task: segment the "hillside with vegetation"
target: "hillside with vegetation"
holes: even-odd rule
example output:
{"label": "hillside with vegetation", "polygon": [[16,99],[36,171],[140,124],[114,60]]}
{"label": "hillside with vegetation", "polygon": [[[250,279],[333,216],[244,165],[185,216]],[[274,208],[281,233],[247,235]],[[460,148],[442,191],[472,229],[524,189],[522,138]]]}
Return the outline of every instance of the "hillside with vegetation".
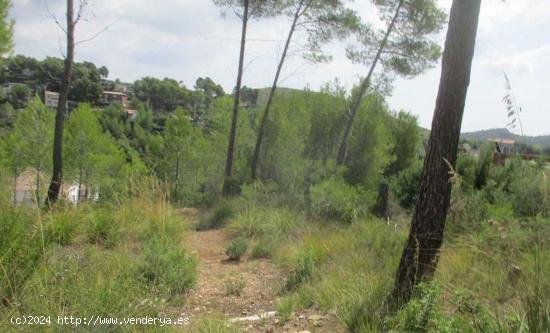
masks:
{"label": "hillside with vegetation", "polygon": [[523,136],[513,133],[509,130],[505,128],[496,128],[498,129],[493,129],[474,132],[464,133],[460,137],[465,140],[478,142],[482,143],[486,142],[491,139],[502,139],[513,140],[532,146],[537,146],[542,151],[546,152],[550,152],[550,135],[534,136]]}
{"label": "hillside with vegetation", "polygon": [[[251,332],[550,332],[550,167],[546,157],[525,159],[519,154],[497,159],[488,138],[518,138],[503,129],[459,135],[474,46],[480,0],[455,1],[449,18],[433,1],[374,1],[388,30],[373,31],[340,1],[291,1],[281,10],[279,1],[213,1],[220,6],[230,4],[246,31],[247,18],[259,20],[268,16],[287,15],[294,19],[291,29],[306,26],[310,35],[307,56],[320,62],[322,45],[357,33],[361,45],[349,54],[354,61],[365,63],[367,75],[352,89],[347,89],[337,80],[326,83],[319,91],[278,87],[255,89],[241,84],[244,64],[242,60],[235,90],[229,94],[211,77],[199,77],[191,88],[174,79],[145,77],[129,83],[110,79],[106,66],[85,62],[49,57],[42,60],[7,53],[0,61],[0,261],[0,332],[187,332],[208,333]],[[444,69],[431,133],[420,127],[416,115],[391,109],[379,72],[412,77],[434,65],[441,57]],[[5,18],[10,2],[0,0],[0,43],[8,44],[14,24]],[[450,22],[445,51],[430,37]],[[458,149],[459,139],[478,142],[478,154]],[[542,156],[544,139],[521,137],[527,145],[538,145]],[[45,99],[45,91],[59,93],[59,104]],[[73,18],[64,32],[68,37],[79,20]],[[330,27],[310,23],[312,18],[331,23]],[[73,0],[67,0],[67,12],[72,13]]]}

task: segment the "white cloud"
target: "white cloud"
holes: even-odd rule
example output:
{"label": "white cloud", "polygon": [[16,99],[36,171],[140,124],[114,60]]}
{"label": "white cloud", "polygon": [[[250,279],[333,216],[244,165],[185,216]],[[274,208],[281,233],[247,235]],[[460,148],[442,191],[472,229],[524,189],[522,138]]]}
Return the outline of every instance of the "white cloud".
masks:
{"label": "white cloud", "polygon": [[547,59],[550,59],[550,44],[535,48],[523,50],[503,51],[495,51],[489,52],[481,57],[479,60],[480,64],[488,69],[500,72],[504,71],[511,72],[531,78],[535,78],[538,76],[542,76],[547,77],[550,66]]}

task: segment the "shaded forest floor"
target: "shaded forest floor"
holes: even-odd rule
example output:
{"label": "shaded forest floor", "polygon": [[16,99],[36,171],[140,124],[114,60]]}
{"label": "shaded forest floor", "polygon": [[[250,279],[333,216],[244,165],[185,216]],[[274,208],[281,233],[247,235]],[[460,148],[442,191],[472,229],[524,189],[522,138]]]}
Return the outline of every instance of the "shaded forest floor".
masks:
{"label": "shaded forest floor", "polygon": [[[229,261],[225,252],[225,247],[231,235],[227,229],[217,229],[205,231],[191,231],[185,241],[185,247],[198,258],[198,267],[197,286],[191,290],[187,296],[184,312],[190,319],[193,326],[193,318],[199,318],[203,316],[219,316],[236,328],[249,332],[344,332],[345,330],[334,315],[322,314],[314,310],[310,310],[294,313],[288,321],[283,322],[276,312],[277,303],[281,299],[283,287],[286,280],[287,272],[277,266],[269,259],[253,259],[246,255],[239,261]],[[192,222],[196,223],[202,214],[199,210],[185,208],[182,213]]]}

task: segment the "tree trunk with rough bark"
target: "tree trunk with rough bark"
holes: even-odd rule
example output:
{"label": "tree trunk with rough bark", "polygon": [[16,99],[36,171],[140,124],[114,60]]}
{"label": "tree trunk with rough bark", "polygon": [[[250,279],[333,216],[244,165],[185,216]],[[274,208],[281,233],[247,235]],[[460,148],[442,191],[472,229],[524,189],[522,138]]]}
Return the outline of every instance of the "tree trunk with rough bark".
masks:
{"label": "tree trunk with rough bark", "polygon": [[436,270],[440,247],[443,241],[446,217],[450,203],[452,184],[452,173],[455,166],[463,113],[469,82],[474,51],[481,0],[454,0],[452,5],[442,64],[442,72],[429,143],[422,176],[420,191],[410,229],[410,233],[404,249],[396,275],[394,289],[388,301],[391,308],[396,309],[408,302],[418,284],[431,278]]}
{"label": "tree trunk with rough bark", "polygon": [[302,0],[296,10],[293,20],[285,45],[281,58],[278,65],[274,81],[270,91],[268,99],[261,121],[258,131],[253,157],[251,163],[251,176],[252,180],[257,180],[257,171],[261,150],[261,146],[267,121],[277,87],[280,75],[285,61],[292,38],[296,28],[297,23],[300,17],[304,2]]}
{"label": "tree trunk with rough bark", "polygon": [[67,27],[66,31],[67,43],[67,52],[64,63],[64,70],[63,77],[61,82],[59,100],[55,119],[55,123],[52,160],[53,160],[52,178],[49,187],[46,202],[46,208],[53,204],[58,200],[62,182],[63,162],[63,140],[64,122],[67,111],[68,96],[70,88],[73,64],[74,60],[74,50],[75,46],[74,33],[76,22],[74,18],[74,0],[67,0]]}
{"label": "tree trunk with rough bark", "polygon": [[237,80],[234,97],[234,101],[232,115],[232,119],[228,145],[226,163],[223,187],[223,196],[229,196],[235,192],[235,182],[233,178],[233,165],[235,149],[238,117],[238,113],[240,105],[241,88],[243,75],[247,28],[249,16],[249,0],[244,0],[244,8],[242,20],[242,30],[239,61]]}
{"label": "tree trunk with rough bark", "polygon": [[336,166],[341,166],[344,162],[346,157],[349,138],[354,120],[364,98],[370,85],[372,76],[377,65],[380,60],[381,55],[387,43],[389,36],[393,30],[399,16],[404,0],[401,0],[398,4],[395,14],[390,24],[380,45],[374,60],[365,79],[363,79],[358,92],[352,102],[347,120],[339,147],[336,160]]}

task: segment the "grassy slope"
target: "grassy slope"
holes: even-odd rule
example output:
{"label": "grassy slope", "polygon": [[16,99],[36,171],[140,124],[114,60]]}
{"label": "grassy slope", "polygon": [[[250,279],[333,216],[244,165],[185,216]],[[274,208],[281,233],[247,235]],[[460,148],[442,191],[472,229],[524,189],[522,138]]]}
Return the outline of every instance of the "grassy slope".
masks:
{"label": "grassy slope", "polygon": [[[185,291],[194,285],[196,260],[185,252],[181,242],[188,226],[186,222],[169,204],[159,188],[154,188],[110,207],[96,207],[83,205],[78,210],[74,207],[61,207],[43,216],[24,210],[2,209],[0,225],[11,236],[2,245],[9,251],[3,252],[2,261],[3,274],[1,295],[5,304],[0,307],[0,326],[4,332],[19,329],[8,322],[10,316],[34,315],[52,315],[52,326],[41,327],[47,331],[73,331],[75,326],[57,326],[57,316],[87,316],[121,317],[166,316],[176,318],[180,315],[166,310],[183,302]],[[123,331],[158,331],[158,327],[126,326]],[[109,331],[123,330],[123,326],[110,326]],[[98,329],[98,327],[79,327],[84,331]],[[27,227],[23,228],[16,227],[22,224]]]}
{"label": "grassy slope", "polygon": [[[543,309],[535,314],[529,304],[536,300],[548,307],[550,298],[550,282],[541,277],[550,275],[550,220],[539,218],[524,220],[516,219],[509,210],[496,209],[485,219],[476,222],[474,230],[463,231],[450,225],[442,252],[439,268],[433,284],[421,288],[419,298],[394,316],[385,316],[383,303],[392,286],[394,275],[408,228],[408,216],[390,223],[372,218],[362,219],[349,226],[333,221],[308,220],[302,213],[257,204],[249,205],[238,202],[234,204],[242,209],[229,226],[236,236],[247,236],[252,242],[252,252],[273,258],[290,272],[286,285],[285,298],[278,306],[282,319],[291,319],[293,312],[305,308],[318,308],[327,313],[335,313],[343,324],[359,332],[379,331],[385,328],[399,331],[424,330],[436,332],[495,331],[514,332],[534,322],[530,315],[540,319],[550,314],[550,309]],[[459,223],[459,219],[451,218],[449,223]]]}

